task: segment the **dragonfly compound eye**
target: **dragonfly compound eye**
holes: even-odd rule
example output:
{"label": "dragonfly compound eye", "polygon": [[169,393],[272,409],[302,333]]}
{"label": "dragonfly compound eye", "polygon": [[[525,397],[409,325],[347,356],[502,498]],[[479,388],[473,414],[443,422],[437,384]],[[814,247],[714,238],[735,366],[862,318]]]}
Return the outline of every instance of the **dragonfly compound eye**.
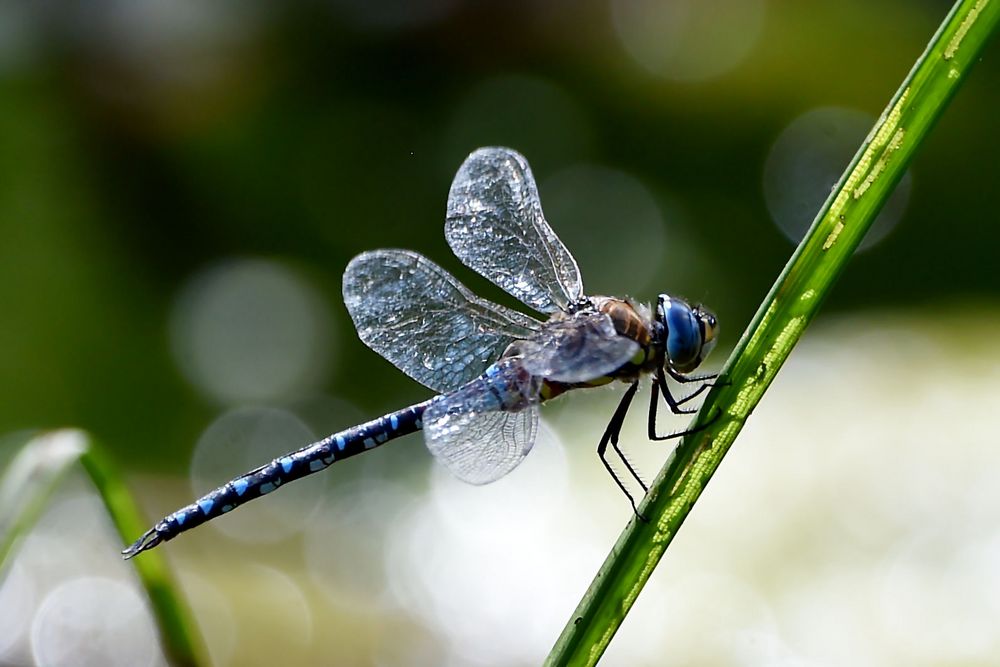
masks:
{"label": "dragonfly compound eye", "polygon": [[658,299],[657,314],[666,329],[666,356],[671,368],[681,373],[688,373],[698,366],[703,357],[703,348],[706,342],[703,323],[698,316],[700,312],[681,299],[662,294]]}

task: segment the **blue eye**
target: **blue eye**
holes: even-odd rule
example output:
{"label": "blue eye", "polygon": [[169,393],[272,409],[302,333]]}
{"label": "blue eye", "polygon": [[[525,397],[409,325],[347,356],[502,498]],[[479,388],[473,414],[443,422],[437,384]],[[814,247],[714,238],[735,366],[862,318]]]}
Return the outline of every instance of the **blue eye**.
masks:
{"label": "blue eye", "polygon": [[717,340],[719,327],[715,316],[701,305],[692,306],[682,299],[672,297],[662,293],[657,300],[655,319],[657,327],[659,344],[663,346],[667,363],[672,370],[682,374],[691,372],[701,364],[715,346]]}
{"label": "blue eye", "polygon": [[698,363],[702,342],[701,330],[697,318],[689,305],[677,299],[670,299],[663,302],[664,318],[667,330],[666,350],[668,359],[673,367],[680,371],[684,372]]}

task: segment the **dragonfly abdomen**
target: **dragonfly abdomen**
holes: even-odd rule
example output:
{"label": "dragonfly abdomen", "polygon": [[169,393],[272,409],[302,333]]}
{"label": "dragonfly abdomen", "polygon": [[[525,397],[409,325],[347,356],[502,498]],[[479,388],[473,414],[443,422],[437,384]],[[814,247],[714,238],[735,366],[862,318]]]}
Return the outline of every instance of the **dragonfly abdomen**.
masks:
{"label": "dragonfly abdomen", "polygon": [[249,501],[268,494],[287,483],[322,470],[336,462],[374,448],[389,441],[423,429],[422,416],[430,401],[426,401],[334,434],[294,452],[276,458],[269,463],[238,477],[164,518],[132,545],[122,552],[125,557],[129,558],[183,532],[224,514]]}

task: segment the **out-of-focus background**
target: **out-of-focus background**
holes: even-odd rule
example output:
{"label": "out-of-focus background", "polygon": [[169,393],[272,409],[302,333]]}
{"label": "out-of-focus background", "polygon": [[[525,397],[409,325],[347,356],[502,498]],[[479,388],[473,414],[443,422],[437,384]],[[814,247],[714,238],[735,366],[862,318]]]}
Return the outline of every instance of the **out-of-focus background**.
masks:
{"label": "out-of-focus background", "polygon": [[[36,430],[69,425],[90,430],[123,466],[151,522],[233,476],[318,437],[431,395],[358,342],[340,297],[341,272],[353,254],[382,246],[412,248],[436,260],[484,296],[512,305],[501,291],[459,265],[442,238],[444,207],[451,178],[466,154],[483,145],[509,145],[525,154],[535,171],[548,220],[578,259],[589,293],[627,294],[647,301],[663,290],[710,304],[722,321],[723,341],[710,366],[722,363],[848,160],[948,10],[943,1],[592,0],[585,3],[337,0],[286,3],[177,0],[78,2],[0,4],[0,464]],[[993,44],[927,142],[882,217],[679,535],[604,658],[607,665],[992,664],[1000,648],[1000,460],[996,407],[1000,401],[1000,273],[997,269],[1000,45]],[[465,487],[434,465],[417,435],[351,460],[161,546],[180,578],[217,664],[528,665],[540,663],[632,511],[592,451],[621,389],[602,389],[547,405],[536,451],[511,476],[487,488]],[[164,661],[142,596],[99,502],[82,477],[71,479],[0,581],[0,665],[145,665]],[[624,439],[631,456],[651,478],[670,450],[645,441],[641,399]]]}

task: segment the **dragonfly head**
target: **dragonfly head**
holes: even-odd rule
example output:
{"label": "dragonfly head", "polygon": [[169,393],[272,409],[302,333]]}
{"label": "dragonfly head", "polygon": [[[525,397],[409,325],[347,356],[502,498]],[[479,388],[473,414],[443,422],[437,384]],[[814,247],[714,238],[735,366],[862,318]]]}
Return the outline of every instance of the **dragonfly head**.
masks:
{"label": "dragonfly head", "polygon": [[659,330],[659,339],[665,350],[666,363],[674,370],[680,373],[692,372],[708,355],[716,345],[719,328],[716,316],[699,304],[692,306],[682,299],[665,294],[660,294],[657,300],[655,320]]}

